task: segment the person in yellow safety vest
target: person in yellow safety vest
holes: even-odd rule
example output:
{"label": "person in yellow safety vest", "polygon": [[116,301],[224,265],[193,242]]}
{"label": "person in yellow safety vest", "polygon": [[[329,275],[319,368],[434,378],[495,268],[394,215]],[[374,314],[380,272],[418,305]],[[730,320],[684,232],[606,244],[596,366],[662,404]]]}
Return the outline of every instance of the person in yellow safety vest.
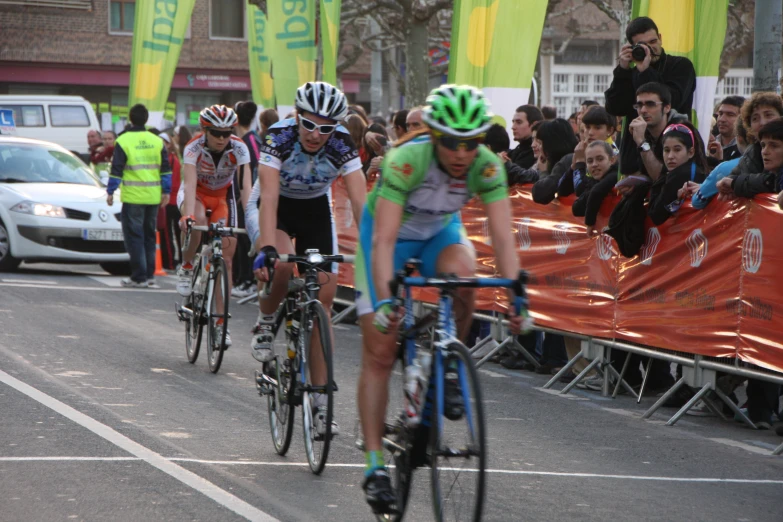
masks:
{"label": "person in yellow safety vest", "polygon": [[129,116],[131,127],[116,138],[109,183],[107,189],[107,203],[112,207],[114,192],[120,187],[122,204],[121,219],[125,246],[130,256],[131,276],[121,281],[121,286],[139,288],[159,288],[154,279],[156,252],[156,224],[159,207],[167,205],[171,188],[171,170],[165,145],[161,138],[145,129],[149,114],[144,104],[137,104],[130,109]]}

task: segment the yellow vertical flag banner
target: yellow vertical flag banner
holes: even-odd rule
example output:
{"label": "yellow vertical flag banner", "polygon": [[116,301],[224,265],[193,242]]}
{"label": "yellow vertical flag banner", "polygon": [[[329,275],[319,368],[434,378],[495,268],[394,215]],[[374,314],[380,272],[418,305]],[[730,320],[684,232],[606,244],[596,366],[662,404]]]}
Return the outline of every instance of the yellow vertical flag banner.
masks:
{"label": "yellow vertical flag banner", "polygon": [[340,21],[341,5],[342,0],[321,0],[320,11],[320,32],[323,58],[322,73],[322,80],[335,85],[337,81],[337,61]]}
{"label": "yellow vertical flag banner", "polygon": [[315,4],[318,0],[277,0],[267,2],[268,26],[269,35],[273,43],[274,91],[279,113],[282,118],[294,108],[296,89],[305,82],[315,80],[316,72],[316,59]]}
{"label": "yellow vertical flag banner", "polygon": [[693,108],[696,115],[695,122],[704,122],[699,125],[699,131],[706,144],[708,140],[715,96],[718,81],[720,62],[727,26],[728,0],[633,0],[632,17],[649,16],[658,27],[664,49],[668,54],[688,57],[693,63],[697,77]]}
{"label": "yellow vertical flag banner", "polygon": [[492,110],[509,130],[515,108],[528,102],[540,42],[548,4],[548,0],[455,0],[449,72],[449,82],[473,85],[482,89],[492,105]]}
{"label": "yellow vertical flag banner", "polygon": [[190,20],[195,0],[136,0],[135,5],[135,14],[129,92],[129,106],[143,103],[151,114],[147,124],[158,127],[162,121],[187,26]]}
{"label": "yellow vertical flag banner", "polygon": [[271,39],[269,34],[266,14],[253,4],[247,3],[247,23],[249,67],[251,78],[252,97],[257,104],[265,108],[275,108],[273,80],[271,74]]}

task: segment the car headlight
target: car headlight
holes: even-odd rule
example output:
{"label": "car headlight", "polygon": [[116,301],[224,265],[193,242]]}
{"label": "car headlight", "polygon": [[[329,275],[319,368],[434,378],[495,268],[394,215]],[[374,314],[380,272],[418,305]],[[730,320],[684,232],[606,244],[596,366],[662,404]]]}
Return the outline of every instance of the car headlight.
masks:
{"label": "car headlight", "polygon": [[14,206],[10,210],[17,212],[38,216],[60,218],[66,218],[65,210],[62,207],[43,203],[38,203],[27,201],[23,201]]}

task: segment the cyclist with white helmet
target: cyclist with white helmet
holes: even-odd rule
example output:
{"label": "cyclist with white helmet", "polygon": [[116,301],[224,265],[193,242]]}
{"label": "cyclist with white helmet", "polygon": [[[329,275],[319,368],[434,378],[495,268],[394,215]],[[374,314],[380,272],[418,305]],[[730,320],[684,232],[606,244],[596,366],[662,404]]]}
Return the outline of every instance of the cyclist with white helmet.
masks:
{"label": "cyclist with white helmet", "polygon": [[[181,212],[180,229],[186,232],[188,219],[198,226],[206,226],[208,222],[231,227],[237,226],[237,208],[232,185],[237,169],[240,169],[241,195],[243,207],[247,206],[251,189],[250,154],[243,141],[232,134],[237,122],[237,115],[233,110],[222,105],[214,105],[201,111],[199,120],[202,134],[193,138],[186,146],[183,153],[183,178],[177,197],[177,204]],[[190,295],[191,287],[192,263],[196,250],[200,247],[201,232],[192,231],[189,246],[183,253],[182,265],[178,272],[177,291],[184,296]],[[236,238],[222,238],[224,258],[227,271],[231,274],[231,265],[236,245]],[[223,311],[222,292],[217,291],[217,312]],[[232,344],[228,331],[226,337],[226,348]],[[208,221],[206,214],[207,210],[212,211]],[[222,320],[218,319],[218,326],[222,329]]]}
{"label": "cyclist with white helmet", "polygon": [[[384,460],[381,444],[386,416],[389,377],[397,354],[397,328],[399,319],[392,305],[389,283],[409,258],[421,259],[420,273],[427,278],[440,273],[451,273],[464,277],[474,277],[476,268],[475,252],[460,219],[460,209],[476,195],[483,202],[489,224],[489,230],[501,277],[516,278],[520,269],[511,230],[511,214],[504,166],[494,153],[481,144],[493,116],[482,92],[470,86],[445,85],[431,91],[423,112],[425,129],[403,139],[404,143],[391,150],[384,159],[381,178],[370,194],[359,225],[359,241],[355,266],[357,306],[363,338],[362,369],[358,386],[358,403],[366,452],[365,478],[362,484],[367,501],[376,514],[396,512],[396,498]],[[456,372],[447,360],[445,394],[445,415],[451,419],[459,419],[465,410]],[[463,287],[454,301],[454,311],[460,337],[467,337],[474,308],[474,291]],[[523,318],[515,317],[510,320],[512,331],[519,331]]]}
{"label": "cyclist with white helmet", "polygon": [[[268,280],[268,270],[260,268],[262,258],[276,258],[278,253],[303,255],[308,249],[317,249],[323,255],[337,254],[337,236],[332,205],[331,185],[342,176],[357,223],[366,198],[366,186],[358,151],[347,130],[338,123],[346,117],[348,109],[345,94],[326,82],[307,82],[296,90],[296,117],[283,120],[271,126],[262,141],[259,157],[258,178],[260,193],[259,225],[260,231],[260,253],[256,263],[256,275],[263,281]],[[270,295],[260,298],[260,318],[251,344],[253,357],[262,363],[273,359],[273,329],[275,313],[287,290],[287,282],[293,271],[292,264],[280,264],[276,269]],[[321,266],[319,299],[329,314],[337,287],[337,264]],[[310,362],[314,385],[325,384],[325,368],[317,334],[314,334]],[[325,395],[314,394],[316,431],[323,432],[325,412],[318,412],[319,407],[325,405]],[[337,435],[337,426],[333,425],[332,433]]]}

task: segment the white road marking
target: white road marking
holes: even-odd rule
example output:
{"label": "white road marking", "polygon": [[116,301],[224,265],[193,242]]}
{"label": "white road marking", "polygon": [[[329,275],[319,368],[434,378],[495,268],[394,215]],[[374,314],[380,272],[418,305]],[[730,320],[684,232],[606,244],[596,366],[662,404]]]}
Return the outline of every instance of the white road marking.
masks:
{"label": "white road marking", "polygon": [[71,335],[59,335],[56,337],[60,338],[67,339],[79,339],[79,336]]}
{"label": "white road marking", "polygon": [[0,280],[4,283],[19,283],[23,284],[44,285],[56,285],[60,284],[56,281],[48,280],[34,280],[16,279],[12,279],[4,278]]}
{"label": "white road marking", "polygon": [[107,426],[0,370],[0,381],[33,399],[45,406],[98,435],[120,448],[135,456],[208,497],[224,507],[249,520],[266,522],[276,520],[271,516],[197,475],[178,465]]}
{"label": "white road marking", "polygon": [[91,276],[90,274],[89,278],[109,287],[113,287],[120,288],[121,286],[120,281],[124,278],[120,276]]}
{"label": "white road marking", "polygon": [[176,289],[167,289],[133,288],[89,287],[81,286],[48,286],[36,284],[22,283],[10,283],[0,282],[0,287],[10,287],[33,288],[48,289],[71,290],[102,292],[134,292],[157,293],[166,293],[171,294],[176,293]]}
{"label": "white road marking", "polygon": [[[587,478],[669,482],[716,483],[757,484],[783,485],[783,480],[718,478],[708,477],[677,477],[626,475],[571,472],[556,472],[519,470],[487,469],[486,473],[493,474],[548,476],[570,478]],[[173,457],[168,458],[153,454],[168,462],[180,462],[211,465],[240,466],[297,467],[308,467],[309,463],[303,462],[277,461],[213,460]],[[56,456],[54,457],[0,457],[0,462],[49,461],[149,461],[143,457],[82,457]],[[331,468],[364,468],[365,464],[351,463],[330,463],[326,465]],[[476,469],[443,468],[444,470],[455,471],[476,472]],[[0,375],[1,382],[4,375]]]}
{"label": "white road marking", "polygon": [[485,369],[484,370],[483,368],[478,370],[479,372],[494,378],[508,378],[508,376],[498,373]]}
{"label": "white road marking", "polygon": [[762,448],[738,441],[722,438],[711,438],[707,440],[737,448],[743,449],[750,452],[763,455],[770,455],[771,451],[767,449]]}
{"label": "white road marking", "polygon": [[70,377],[82,377],[92,375],[92,374],[86,372],[78,371],[67,371],[55,374],[53,374],[57,376]]}

